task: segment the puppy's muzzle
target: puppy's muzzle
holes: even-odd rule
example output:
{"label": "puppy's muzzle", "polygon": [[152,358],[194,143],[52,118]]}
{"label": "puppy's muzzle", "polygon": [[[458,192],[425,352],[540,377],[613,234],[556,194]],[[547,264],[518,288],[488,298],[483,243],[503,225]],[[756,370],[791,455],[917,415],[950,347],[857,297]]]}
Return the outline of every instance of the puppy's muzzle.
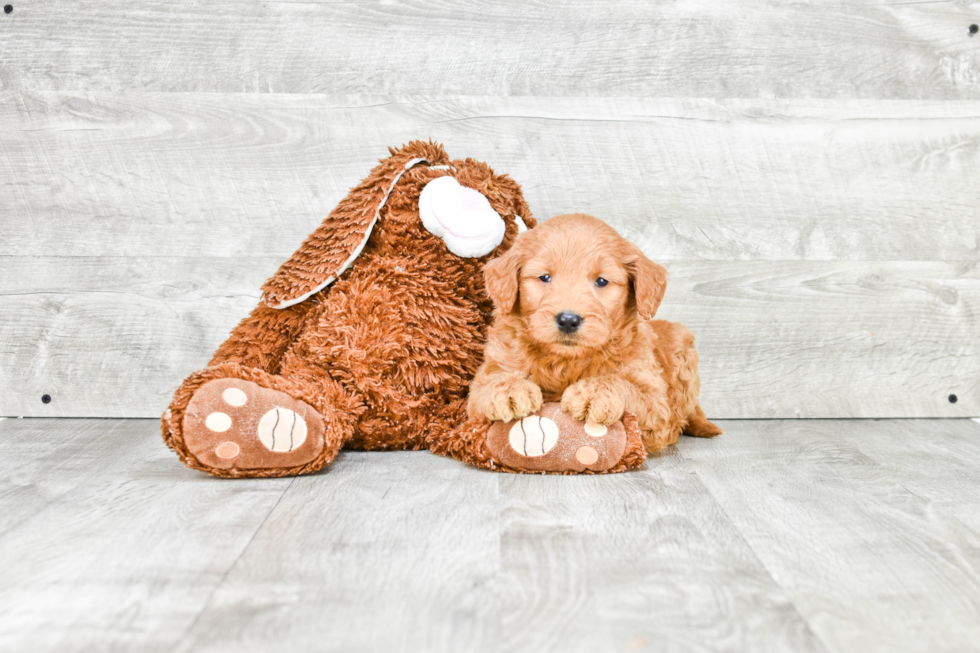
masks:
{"label": "puppy's muzzle", "polygon": [[562,333],[569,334],[573,333],[581,326],[583,319],[580,315],[565,310],[554,317],[559,329]]}

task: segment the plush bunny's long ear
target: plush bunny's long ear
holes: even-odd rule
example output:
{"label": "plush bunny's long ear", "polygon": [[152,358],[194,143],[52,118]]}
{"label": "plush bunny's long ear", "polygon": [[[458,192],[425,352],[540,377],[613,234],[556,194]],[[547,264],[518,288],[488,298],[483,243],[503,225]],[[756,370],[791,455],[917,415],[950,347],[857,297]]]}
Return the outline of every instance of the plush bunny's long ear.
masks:
{"label": "plush bunny's long ear", "polygon": [[323,222],[263,286],[263,304],[276,309],[283,309],[302,302],[335,281],[353,262],[364,248],[383,207],[394,186],[405,172],[416,164],[447,165],[450,159],[439,144],[414,141],[397,150],[390,149],[391,155],[374,168],[367,178],[352,189]]}

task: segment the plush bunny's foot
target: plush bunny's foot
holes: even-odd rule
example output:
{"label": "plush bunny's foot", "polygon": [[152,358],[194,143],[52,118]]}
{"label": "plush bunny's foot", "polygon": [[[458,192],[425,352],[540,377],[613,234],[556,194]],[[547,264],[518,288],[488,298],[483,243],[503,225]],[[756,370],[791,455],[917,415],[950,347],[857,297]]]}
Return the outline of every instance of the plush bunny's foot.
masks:
{"label": "plush bunny's foot", "polygon": [[[493,422],[487,434],[486,448],[498,462],[516,471],[566,473],[622,471],[642,463],[645,458],[640,444],[639,461],[632,461],[640,439],[634,418],[616,422],[610,426],[592,425],[573,419],[561,411],[559,403],[546,403],[537,414],[509,422]],[[631,449],[630,461],[624,461],[627,448]]]}
{"label": "plush bunny's foot", "polygon": [[323,458],[325,447],[325,425],[321,415],[308,404],[283,392],[263,387],[254,382],[236,378],[219,378],[204,383],[193,395],[183,414],[183,443],[189,453],[207,467],[250,475],[247,470],[287,470],[307,465]]}

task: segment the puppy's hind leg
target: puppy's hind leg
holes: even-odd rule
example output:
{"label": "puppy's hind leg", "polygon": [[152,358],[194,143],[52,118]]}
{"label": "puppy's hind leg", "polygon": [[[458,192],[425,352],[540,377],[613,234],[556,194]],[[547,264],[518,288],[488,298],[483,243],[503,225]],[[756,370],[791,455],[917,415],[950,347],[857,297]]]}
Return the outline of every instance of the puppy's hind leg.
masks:
{"label": "puppy's hind leg", "polygon": [[720,427],[708,420],[703,410],[700,405],[696,405],[693,412],[687,418],[687,423],[683,430],[683,434],[688,436],[703,437],[714,437],[723,433]]}
{"label": "puppy's hind leg", "polygon": [[679,399],[676,404],[680,409],[679,414],[685,416],[682,432],[686,436],[705,437],[713,437],[722,434],[722,429],[707,419],[706,415],[699,403],[699,397],[701,385],[698,369],[699,363],[699,356],[694,345],[694,336],[681,324],[664,323],[670,327],[675,345],[673,354],[677,367],[676,389]]}

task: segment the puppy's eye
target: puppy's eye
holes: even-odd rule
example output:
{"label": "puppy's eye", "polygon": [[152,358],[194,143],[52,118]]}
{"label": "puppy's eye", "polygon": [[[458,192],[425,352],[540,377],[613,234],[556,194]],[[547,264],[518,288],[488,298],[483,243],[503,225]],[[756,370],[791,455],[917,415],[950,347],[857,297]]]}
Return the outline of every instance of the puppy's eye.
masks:
{"label": "puppy's eye", "polygon": [[544,274],[539,277],[540,280],[546,283],[550,282],[551,278],[549,274]]}
{"label": "puppy's eye", "polygon": [[595,283],[596,287],[602,288],[608,285],[608,281],[604,278],[600,277],[596,279]]}

